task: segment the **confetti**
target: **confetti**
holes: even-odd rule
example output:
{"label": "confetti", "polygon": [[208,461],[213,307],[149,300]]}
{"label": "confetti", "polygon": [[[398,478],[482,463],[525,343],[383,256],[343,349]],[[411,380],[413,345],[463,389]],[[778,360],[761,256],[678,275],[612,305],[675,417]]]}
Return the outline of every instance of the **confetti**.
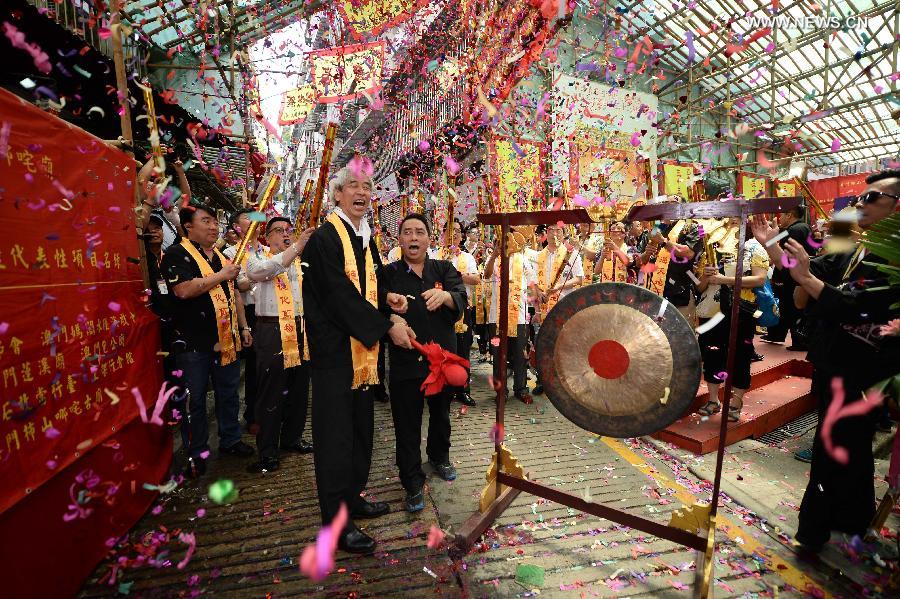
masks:
{"label": "confetti", "polygon": [[220,479],[212,484],[208,489],[208,496],[214,503],[221,504],[232,503],[238,498],[238,491],[233,481],[226,479]]}
{"label": "confetti", "polygon": [[299,559],[299,568],[302,573],[314,581],[318,582],[324,579],[334,568],[334,557],[340,535],[348,519],[348,511],[346,505],[342,502],[337,514],[329,525],[323,526],[317,534],[316,543],[305,548]]}

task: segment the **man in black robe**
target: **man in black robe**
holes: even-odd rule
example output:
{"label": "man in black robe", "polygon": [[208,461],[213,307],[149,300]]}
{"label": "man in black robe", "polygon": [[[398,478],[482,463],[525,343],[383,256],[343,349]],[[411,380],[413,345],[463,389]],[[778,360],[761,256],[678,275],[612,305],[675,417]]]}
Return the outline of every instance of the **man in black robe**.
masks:
{"label": "man in black robe", "polygon": [[[403,258],[384,267],[382,281],[385,290],[411,298],[404,316],[390,315],[395,322],[407,323],[421,343],[433,342],[456,354],[458,337],[454,326],[467,307],[467,291],[461,275],[450,261],[431,259],[427,254],[430,227],[422,214],[409,214],[399,224],[399,238]],[[433,468],[440,478],[450,482],[457,477],[449,458],[451,428],[449,412],[455,389],[446,388],[437,394],[426,398],[421,386],[429,373],[429,364],[417,351],[391,345],[390,350],[391,379],[390,384],[390,398],[396,438],[396,459],[401,481],[406,491],[405,507],[408,512],[417,512],[425,508],[423,486],[426,478],[422,468],[421,451],[421,432],[424,403],[428,402],[429,420],[426,453]]]}
{"label": "man in black robe", "polygon": [[[887,276],[876,267],[887,262],[880,256],[871,254],[861,245],[847,251],[827,253],[811,261],[801,244],[791,238],[782,249],[777,243],[766,246],[770,259],[780,262],[784,251],[796,263],[789,271],[797,286],[798,305],[803,306],[808,298],[816,303],[808,311],[821,324],[811,342],[808,359],[813,362],[812,392],[818,401],[820,417],[814,440],[809,482],[800,507],[798,531],[794,538],[804,550],[816,552],[828,541],[833,530],[863,537],[875,513],[874,470],[872,447],[877,409],[863,415],[839,418],[831,430],[832,446],[846,448],[847,460],[843,463],[826,450],[822,434],[822,424],[837,390],[842,390],[845,405],[864,400],[864,393],[879,382],[900,372],[900,336],[882,334],[882,328],[899,313],[890,307],[900,300],[900,289],[888,285]],[[888,170],[867,177],[868,186],[859,199],[857,226],[864,230],[894,213],[900,196],[900,170]],[[753,221],[754,236],[763,244],[778,233],[758,214]]]}
{"label": "man in black robe", "polygon": [[[367,348],[373,348],[386,333],[396,345],[409,348],[411,331],[405,325],[391,323],[388,318],[367,300],[366,253],[370,252],[376,275],[380,276],[381,261],[368,223],[365,217],[371,203],[372,185],[369,177],[345,167],[338,172],[330,185],[330,198],[336,205],[334,212],[340,219],[330,219],[316,230],[307,243],[301,258],[307,266],[304,272],[303,299],[310,354],[312,393],[312,426],[317,487],[323,524],[331,522],[343,502],[350,510],[350,518],[339,538],[339,548],[356,553],[371,553],[376,542],[356,527],[354,519],[378,517],[389,512],[389,506],[382,502],[366,502],[361,496],[368,479],[373,444],[374,416],[372,388],[368,384],[353,388],[354,372],[351,336]],[[356,287],[345,270],[344,249],[337,226],[343,226],[353,248],[360,289]],[[387,303],[395,312],[403,313],[407,306],[405,297],[379,292],[378,305],[382,307]]]}

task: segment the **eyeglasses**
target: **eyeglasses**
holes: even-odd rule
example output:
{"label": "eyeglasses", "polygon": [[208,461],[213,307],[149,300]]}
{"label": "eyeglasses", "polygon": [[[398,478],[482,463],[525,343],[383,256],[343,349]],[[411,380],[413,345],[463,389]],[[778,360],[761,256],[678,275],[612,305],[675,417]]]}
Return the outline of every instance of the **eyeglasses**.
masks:
{"label": "eyeglasses", "polygon": [[283,235],[292,232],[293,230],[292,228],[288,228],[276,227],[269,230],[268,234],[273,234]]}
{"label": "eyeglasses", "polygon": [[877,202],[881,196],[885,196],[896,200],[900,199],[900,195],[891,194],[877,191],[870,191],[862,194],[857,197],[857,202],[861,204],[869,204]]}

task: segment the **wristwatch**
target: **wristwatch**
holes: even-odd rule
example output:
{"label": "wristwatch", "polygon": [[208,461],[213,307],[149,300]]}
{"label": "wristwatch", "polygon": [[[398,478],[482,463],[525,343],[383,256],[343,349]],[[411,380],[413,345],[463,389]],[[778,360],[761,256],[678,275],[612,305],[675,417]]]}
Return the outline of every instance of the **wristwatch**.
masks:
{"label": "wristwatch", "polygon": [[243,327],[241,327],[240,330],[243,331],[252,332],[252,331],[251,327],[247,326]]}

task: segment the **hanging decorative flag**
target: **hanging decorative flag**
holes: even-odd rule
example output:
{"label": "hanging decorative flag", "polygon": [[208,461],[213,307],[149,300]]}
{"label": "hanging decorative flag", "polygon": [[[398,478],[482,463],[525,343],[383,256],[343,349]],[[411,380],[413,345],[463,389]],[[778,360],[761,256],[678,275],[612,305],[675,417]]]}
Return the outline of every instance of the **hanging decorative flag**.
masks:
{"label": "hanging decorative flag", "polygon": [[427,4],[429,0],[342,0],[336,3],[344,20],[355,39],[361,40],[365,37],[372,37],[378,35],[388,28],[393,27],[407,20],[421,8]]}
{"label": "hanging decorative flag", "polygon": [[769,179],[761,175],[740,171],[737,177],[737,188],[738,194],[743,196],[748,199],[753,199],[767,196]]}
{"label": "hanging decorative flag", "polygon": [[380,41],[372,43],[351,45],[311,52],[313,83],[317,102],[332,103],[342,100],[354,99],[366,93],[372,94],[382,88],[382,76],[386,42]]}
{"label": "hanging decorative flag", "polygon": [[315,96],[315,88],[311,85],[307,85],[302,87],[293,89],[286,92],[283,97],[278,122],[282,126],[295,124],[303,122],[312,110],[316,103]]}
{"label": "hanging decorative flag", "polygon": [[775,187],[776,197],[793,197],[797,195],[796,190],[796,184],[792,181],[785,182],[781,181],[775,182]]}
{"label": "hanging decorative flag", "polygon": [[537,142],[496,136],[491,139],[489,148],[490,170],[493,186],[492,192],[498,204],[500,211],[507,212],[534,210],[540,210],[543,205],[544,197],[542,170],[544,159],[544,145]]}

